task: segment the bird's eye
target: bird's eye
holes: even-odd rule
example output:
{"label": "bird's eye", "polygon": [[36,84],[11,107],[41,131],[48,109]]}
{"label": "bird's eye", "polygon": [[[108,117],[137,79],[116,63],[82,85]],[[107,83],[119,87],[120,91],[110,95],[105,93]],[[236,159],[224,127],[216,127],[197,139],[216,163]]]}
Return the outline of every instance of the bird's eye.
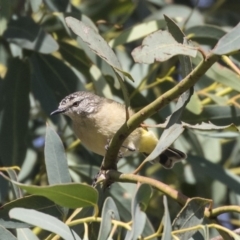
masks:
{"label": "bird's eye", "polygon": [[79,106],[80,101],[75,101],[77,102],[74,102],[72,106],[76,107]]}

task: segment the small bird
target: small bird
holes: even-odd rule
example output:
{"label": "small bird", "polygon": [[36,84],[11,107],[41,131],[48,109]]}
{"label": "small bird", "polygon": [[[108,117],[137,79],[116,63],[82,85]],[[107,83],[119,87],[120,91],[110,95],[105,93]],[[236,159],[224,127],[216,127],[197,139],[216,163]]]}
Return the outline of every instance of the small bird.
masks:
{"label": "small bird", "polygon": [[[109,141],[113,138],[114,135],[124,123],[126,120],[126,112],[125,105],[122,104],[113,100],[98,96],[90,92],[79,91],[66,96],[60,103],[58,109],[52,112],[51,115],[59,114],[61,113],[71,118],[73,123],[73,130],[76,135],[81,141],[84,146],[91,151],[100,155],[104,156],[106,152]],[[125,140],[120,150],[121,156],[128,156],[136,152],[140,152],[145,155],[149,155],[153,151],[157,144],[158,140],[154,133],[140,126],[133,131]],[[160,154],[158,161],[166,168],[172,168],[174,164],[186,158],[186,154],[176,149],[170,147]],[[133,110],[129,109],[129,116],[134,114]]]}

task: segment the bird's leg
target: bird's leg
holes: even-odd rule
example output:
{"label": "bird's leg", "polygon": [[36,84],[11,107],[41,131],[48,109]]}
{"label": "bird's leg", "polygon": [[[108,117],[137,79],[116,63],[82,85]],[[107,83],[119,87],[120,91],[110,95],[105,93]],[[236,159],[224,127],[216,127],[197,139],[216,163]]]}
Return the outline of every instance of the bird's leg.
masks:
{"label": "bird's leg", "polygon": [[107,145],[106,143],[105,147],[106,152],[109,148],[110,139],[107,139]]}
{"label": "bird's leg", "polygon": [[133,147],[126,146],[122,145],[121,148],[125,148],[130,151],[133,152],[137,150]]}
{"label": "bird's leg", "polygon": [[[137,150],[133,147],[127,146],[122,145],[121,148],[125,148],[129,151],[133,152]],[[105,147],[106,152],[109,148],[110,139],[107,139],[107,145],[106,143]],[[118,157],[121,158],[123,157],[123,152],[122,154],[121,149],[118,154]]]}

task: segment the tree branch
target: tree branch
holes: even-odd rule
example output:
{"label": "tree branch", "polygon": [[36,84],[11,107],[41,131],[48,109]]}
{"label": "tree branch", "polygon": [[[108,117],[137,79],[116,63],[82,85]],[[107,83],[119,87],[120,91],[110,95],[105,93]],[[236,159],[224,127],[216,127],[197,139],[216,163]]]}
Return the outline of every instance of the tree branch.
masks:
{"label": "tree branch", "polygon": [[138,127],[139,127],[142,122],[164,107],[172,101],[180,96],[184,92],[194,85],[199,79],[220,57],[216,55],[211,55],[207,58],[202,60],[202,61],[193,71],[174,87],[166,92],[151,103],[130,117],[128,121],[124,123],[120,129],[116,133],[110,143],[109,149],[107,151],[102,163],[101,170],[107,170],[112,169],[117,170],[116,162],[117,162],[118,153],[125,139]]}
{"label": "tree branch", "polygon": [[137,183],[137,182],[144,183],[148,184],[160,191],[162,192],[173,199],[174,199],[182,205],[186,205],[185,204],[189,198],[176,190],[174,189],[173,189],[169,186],[157,180],[142,176],[133,174],[125,174],[114,170],[110,170],[106,172],[106,175],[107,181],[110,177],[111,181],[118,182],[120,182]]}

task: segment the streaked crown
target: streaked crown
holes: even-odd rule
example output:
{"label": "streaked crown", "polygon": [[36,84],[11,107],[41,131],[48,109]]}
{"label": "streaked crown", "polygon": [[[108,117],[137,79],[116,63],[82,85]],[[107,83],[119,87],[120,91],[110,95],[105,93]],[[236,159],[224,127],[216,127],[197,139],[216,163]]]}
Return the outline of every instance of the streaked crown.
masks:
{"label": "streaked crown", "polygon": [[57,110],[51,113],[51,115],[62,113],[71,117],[72,116],[76,114],[81,115],[86,115],[94,112],[98,109],[98,105],[102,102],[100,101],[102,98],[94,94],[89,92],[80,91],[71,94],[67,96],[61,101]]}

